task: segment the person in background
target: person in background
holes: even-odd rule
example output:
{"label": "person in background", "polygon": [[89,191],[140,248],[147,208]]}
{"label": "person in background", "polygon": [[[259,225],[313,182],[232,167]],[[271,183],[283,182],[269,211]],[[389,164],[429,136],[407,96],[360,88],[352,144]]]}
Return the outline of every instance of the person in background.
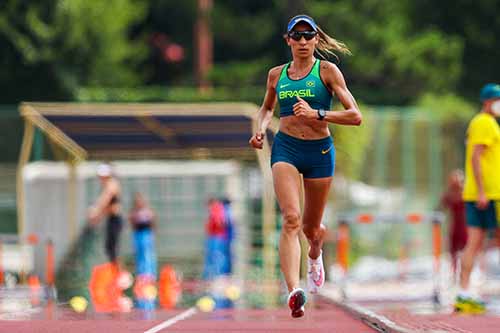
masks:
{"label": "person in background", "polygon": [[208,217],[205,226],[206,237],[205,244],[205,259],[204,264],[203,279],[208,280],[212,280],[224,274],[225,250],[226,238],[224,205],[217,198],[210,198],[208,201]]}
{"label": "person in background", "polygon": [[106,231],[105,250],[111,264],[112,263],[118,272],[120,268],[119,258],[118,257],[119,241],[122,228],[122,221],[120,200],[121,190],[120,182],[115,176],[111,165],[107,163],[102,163],[97,168],[97,175],[101,184],[101,191],[96,201],[88,210],[88,220],[92,226],[97,225],[102,218],[106,217]]}
{"label": "person in background", "polygon": [[133,206],[129,214],[129,218],[130,224],[133,230],[133,236],[135,253],[136,275],[148,276],[155,281],[157,274],[157,269],[154,234],[156,217],[154,212],[148,204],[144,196],[137,191],[134,196]]}
{"label": "person in background", "polygon": [[459,252],[463,250],[467,241],[467,232],[465,218],[465,205],[462,196],[464,175],[462,170],[457,169],[452,171],[451,171],[448,177],[448,182],[446,190],[442,195],[440,202],[440,207],[448,210],[449,214],[449,228],[448,232],[449,240],[449,250],[451,257],[451,261],[453,276],[453,281],[456,281],[458,262],[459,257],[458,256]]}
{"label": "person in background", "polygon": [[463,193],[463,200],[465,201],[466,219],[468,227],[468,237],[466,246],[461,259],[460,288],[456,298],[455,310],[465,312],[480,313],[485,311],[485,303],[474,293],[469,288],[470,277],[473,266],[482,248],[486,236],[489,230],[494,230],[498,233],[498,221],[500,194],[500,128],[495,118],[500,116],[500,85],[491,83],[484,86],[480,92],[481,110],[470,122],[466,134],[465,181]]}
{"label": "person in background", "polygon": [[233,271],[233,252],[232,245],[234,237],[234,222],[232,209],[231,205],[231,201],[227,198],[223,198],[221,201],[223,205],[224,209],[224,227],[225,231],[224,236],[225,241],[224,248],[225,258],[225,262],[223,266],[223,274],[231,275]]}

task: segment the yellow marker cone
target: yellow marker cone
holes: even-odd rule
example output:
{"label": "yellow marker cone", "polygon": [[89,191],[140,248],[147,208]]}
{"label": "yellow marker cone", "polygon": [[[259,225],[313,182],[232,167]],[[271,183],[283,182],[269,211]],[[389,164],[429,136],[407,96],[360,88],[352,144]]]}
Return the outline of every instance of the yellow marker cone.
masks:
{"label": "yellow marker cone", "polygon": [[212,298],[208,296],[204,296],[199,299],[196,304],[199,310],[203,312],[210,312],[214,310],[215,308],[215,302]]}
{"label": "yellow marker cone", "polygon": [[231,285],[225,289],[225,296],[232,301],[235,301],[239,299],[241,295],[241,292],[239,287],[235,285]]}
{"label": "yellow marker cone", "polygon": [[86,299],[84,297],[80,296],[75,296],[71,298],[69,303],[71,307],[75,312],[80,313],[84,312],[86,309],[88,305],[88,303]]}
{"label": "yellow marker cone", "polygon": [[153,285],[150,285],[152,284],[144,286],[143,294],[144,292],[144,297],[149,300],[154,300],[157,296],[157,288]]}

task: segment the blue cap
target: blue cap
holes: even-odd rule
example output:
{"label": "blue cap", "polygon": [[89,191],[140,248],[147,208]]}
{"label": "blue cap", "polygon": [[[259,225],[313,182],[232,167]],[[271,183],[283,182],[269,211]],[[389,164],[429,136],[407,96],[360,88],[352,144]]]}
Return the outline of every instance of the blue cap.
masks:
{"label": "blue cap", "polygon": [[304,22],[310,25],[313,30],[317,32],[318,30],[317,26],[314,20],[310,17],[306,15],[298,15],[292,18],[291,18],[288,24],[287,28],[287,32],[290,32],[295,26],[296,25],[301,22]]}
{"label": "blue cap", "polygon": [[492,99],[500,98],[500,84],[488,83],[481,89],[480,96],[480,101],[483,102],[487,100]]}

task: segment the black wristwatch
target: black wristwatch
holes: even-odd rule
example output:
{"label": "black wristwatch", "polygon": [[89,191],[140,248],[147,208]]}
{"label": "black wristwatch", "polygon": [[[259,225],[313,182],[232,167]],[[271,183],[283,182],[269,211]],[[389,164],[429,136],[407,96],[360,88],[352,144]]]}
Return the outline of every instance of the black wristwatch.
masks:
{"label": "black wristwatch", "polygon": [[317,117],[318,120],[322,120],[324,119],[326,115],[326,111],[322,109],[318,109],[317,111],[318,115],[318,119]]}

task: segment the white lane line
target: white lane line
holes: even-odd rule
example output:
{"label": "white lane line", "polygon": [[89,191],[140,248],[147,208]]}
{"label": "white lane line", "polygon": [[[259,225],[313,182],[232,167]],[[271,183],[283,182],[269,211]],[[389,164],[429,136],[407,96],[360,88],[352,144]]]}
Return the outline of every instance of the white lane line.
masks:
{"label": "white lane line", "polygon": [[154,333],[158,332],[163,329],[173,325],[178,322],[187,318],[195,314],[197,311],[196,307],[192,307],[187,310],[179,314],[178,315],[163,322],[144,332],[145,333]]}
{"label": "white lane line", "polygon": [[357,304],[346,301],[341,300],[326,291],[322,291],[320,294],[348,312],[350,313],[373,328],[377,329],[380,328],[385,332],[396,333],[410,333],[414,332],[414,331],[401,326],[386,317]]}

